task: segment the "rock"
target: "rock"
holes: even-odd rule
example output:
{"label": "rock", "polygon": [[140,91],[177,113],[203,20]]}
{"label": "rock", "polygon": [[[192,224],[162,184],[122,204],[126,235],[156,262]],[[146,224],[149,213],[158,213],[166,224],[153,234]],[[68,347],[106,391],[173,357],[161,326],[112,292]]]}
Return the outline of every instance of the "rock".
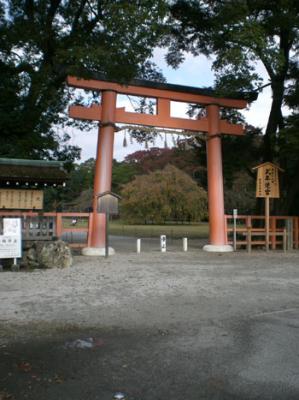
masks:
{"label": "rock", "polygon": [[48,245],[44,245],[41,250],[39,256],[39,260],[41,264],[46,268],[64,268],[72,266],[72,256],[71,251],[69,247],[66,243],[61,240],[57,241],[51,242],[50,241]]}
{"label": "rock", "polygon": [[38,241],[26,242],[25,250],[22,259],[21,264],[28,268],[66,268],[72,266],[72,256],[71,251],[69,247],[66,243],[61,240],[55,241]]}
{"label": "rock", "polygon": [[28,260],[33,261],[35,261],[36,257],[36,250],[33,246],[32,248],[29,248],[26,255]]}

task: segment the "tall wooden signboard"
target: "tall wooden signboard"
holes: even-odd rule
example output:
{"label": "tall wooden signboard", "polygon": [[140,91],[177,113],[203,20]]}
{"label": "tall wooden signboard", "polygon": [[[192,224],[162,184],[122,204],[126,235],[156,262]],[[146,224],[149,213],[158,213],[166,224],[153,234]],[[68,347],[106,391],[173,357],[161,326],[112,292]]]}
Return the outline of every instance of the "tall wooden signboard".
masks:
{"label": "tall wooden signboard", "polygon": [[253,168],[253,170],[257,170],[256,193],[256,197],[261,198],[265,198],[265,219],[266,241],[266,250],[269,251],[269,231],[270,209],[270,198],[280,198],[279,183],[279,171],[283,171],[280,167],[270,162],[266,162]]}

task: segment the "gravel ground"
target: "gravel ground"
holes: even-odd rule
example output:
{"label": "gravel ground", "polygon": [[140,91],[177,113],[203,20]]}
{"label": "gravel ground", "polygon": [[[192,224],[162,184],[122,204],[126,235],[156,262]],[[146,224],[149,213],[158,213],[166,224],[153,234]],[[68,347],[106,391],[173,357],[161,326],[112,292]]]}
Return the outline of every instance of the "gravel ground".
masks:
{"label": "gravel ground", "polygon": [[113,393],[120,390],[126,393],[128,400],[172,399],[299,399],[299,252],[254,252],[250,255],[245,252],[218,254],[205,253],[191,245],[191,250],[186,253],[173,250],[166,253],[148,250],[140,254],[120,252],[107,260],[80,256],[75,256],[73,267],[63,270],[36,270],[32,272],[4,272],[0,274],[0,357],[0,399],[65,400],[112,399]]}

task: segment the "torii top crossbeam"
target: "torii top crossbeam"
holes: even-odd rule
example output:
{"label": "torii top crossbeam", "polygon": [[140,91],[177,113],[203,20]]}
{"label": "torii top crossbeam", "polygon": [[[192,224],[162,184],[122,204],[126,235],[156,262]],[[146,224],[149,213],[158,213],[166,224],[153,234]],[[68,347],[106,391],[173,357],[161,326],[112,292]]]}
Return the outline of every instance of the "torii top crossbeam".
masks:
{"label": "torii top crossbeam", "polygon": [[[81,79],[70,76],[67,81],[69,86],[90,90],[102,92],[101,105],[93,105],[89,107],[74,105],[70,107],[69,112],[70,117],[80,119],[100,121],[95,171],[92,225],[90,223],[89,246],[84,254],[89,255],[101,255],[105,246],[105,215],[97,214],[97,197],[102,193],[111,190],[114,133],[117,123],[185,130],[192,132],[207,132],[207,154],[208,188],[210,235],[210,245],[206,246],[207,251],[231,251],[231,246],[227,246],[224,211],[223,180],[222,171],[221,134],[244,135],[242,125],[233,124],[221,119],[221,108],[234,108],[241,109],[246,107],[249,101],[255,100],[256,96],[248,98],[244,94],[234,98],[220,97],[212,90],[138,80],[132,81],[127,85],[100,79]],[[125,108],[116,108],[117,94],[133,95],[143,97],[155,98],[157,107],[154,115],[126,111]],[[171,117],[171,101],[198,104],[206,108],[206,116],[200,119],[194,120],[187,118]]]}
{"label": "torii top crossbeam", "polygon": [[[218,105],[219,107],[243,109],[247,106],[248,100],[242,93],[239,98],[225,98],[216,96],[214,91],[211,90],[157,82],[152,82],[141,80],[135,80],[127,85],[101,80],[91,79],[87,80],[69,76],[67,80],[68,85],[73,87],[96,91],[111,91],[121,94],[154,98],[157,100],[157,111],[156,115],[140,113],[126,111],[125,108],[116,108],[115,113],[115,123],[133,124],[166,128],[180,129],[197,132],[208,132],[209,129],[208,118],[202,118],[197,120],[193,120],[188,118],[179,118],[170,116],[170,105],[171,101],[199,104],[203,106],[213,104]],[[69,114],[72,118],[89,120],[102,121],[102,109],[101,105],[93,105],[89,107],[74,105],[69,108]],[[224,134],[243,135],[243,128],[241,125],[231,124],[224,120],[220,120],[220,132]]]}

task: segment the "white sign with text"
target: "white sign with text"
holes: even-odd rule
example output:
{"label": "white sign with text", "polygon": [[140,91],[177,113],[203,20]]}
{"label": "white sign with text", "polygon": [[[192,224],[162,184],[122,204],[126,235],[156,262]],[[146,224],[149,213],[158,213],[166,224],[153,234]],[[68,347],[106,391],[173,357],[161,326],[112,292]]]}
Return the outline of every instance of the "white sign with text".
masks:
{"label": "white sign with text", "polygon": [[0,235],[0,258],[20,258],[22,255],[21,224],[21,218],[3,218],[3,235]]}

